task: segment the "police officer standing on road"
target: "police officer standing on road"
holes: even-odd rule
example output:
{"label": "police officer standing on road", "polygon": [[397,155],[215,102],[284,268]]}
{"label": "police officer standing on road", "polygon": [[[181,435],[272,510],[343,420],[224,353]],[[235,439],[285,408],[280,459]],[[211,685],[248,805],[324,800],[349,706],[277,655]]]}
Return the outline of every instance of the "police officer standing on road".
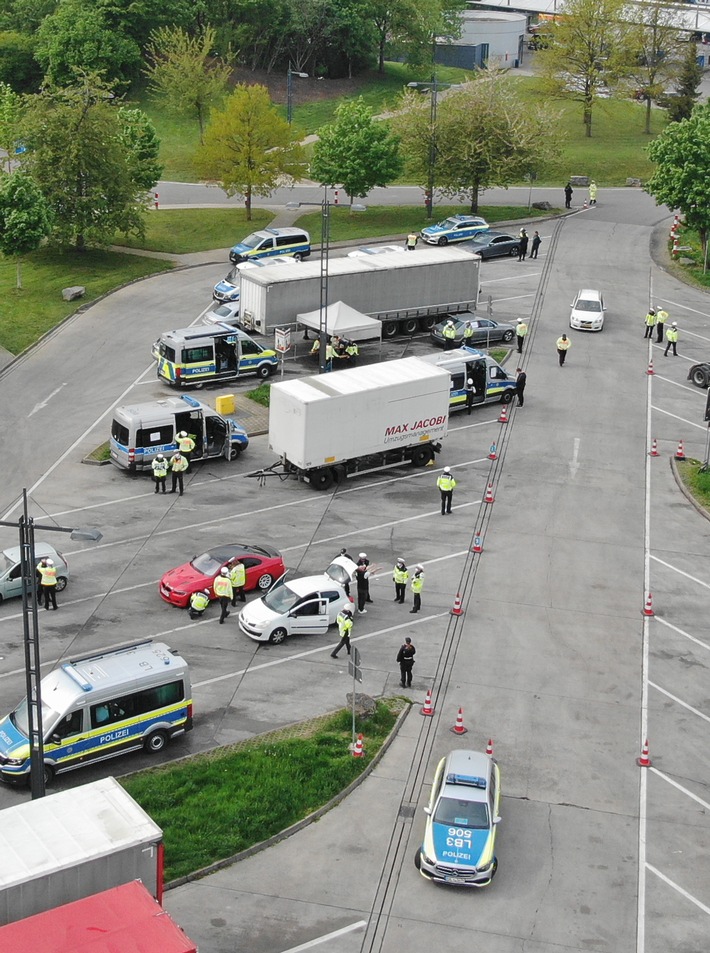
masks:
{"label": "police officer standing on road", "polygon": [[517,368],[516,371],[517,376],[516,379],[516,392],[518,399],[518,406],[522,407],[524,404],[524,392],[526,385],[526,372],[521,369],[523,368]]}
{"label": "police officer standing on road", "polygon": [[395,597],[394,601],[404,605],[406,590],[406,583],[409,577],[409,573],[403,558],[399,558],[396,562],[393,571],[393,577],[395,589]]}
{"label": "police officer standing on road", "polygon": [[468,319],[465,323],[463,331],[463,346],[471,346],[473,337],[474,330],[471,321]]}
{"label": "police officer standing on road", "polygon": [[220,573],[214,580],[213,587],[215,594],[220,601],[221,613],[219,623],[223,624],[226,618],[230,613],[228,608],[233,596],[233,591],[232,584],[229,577],[229,570],[226,566],[221,569]]}
{"label": "police officer standing on road", "polygon": [[445,467],[442,474],[437,478],[437,487],[439,488],[441,497],[441,515],[446,515],[451,514],[452,497],[454,489],[457,485],[449,467]]}
{"label": "police officer standing on road", "polygon": [[349,656],[351,655],[350,635],[353,625],[352,614],[352,610],[346,607],[341,611],[337,617],[337,623],[340,637],[340,641],[336,648],[331,654],[331,658],[336,658],[340,650],[345,647]]}
{"label": "police officer standing on road", "polygon": [[168,469],[168,462],[162,453],[159,453],[153,461],[151,466],[155,482],[155,493],[157,494],[162,487],[162,493],[166,493],[166,484]]}
{"label": "police officer standing on road", "polygon": [[466,399],[467,414],[470,415],[474,402],[476,391],[472,378],[468,378],[465,389]]}
{"label": "police officer standing on road", "polygon": [[231,605],[236,607],[237,594],[241,602],[246,602],[244,588],[246,581],[246,570],[244,565],[239,559],[235,558],[231,561],[229,575],[233,590]]}
{"label": "police officer standing on road", "polygon": [[523,347],[524,339],[528,332],[528,327],[523,319],[517,319],[516,326],[516,333],[517,349],[518,353],[522,353]]}
{"label": "police officer standing on road", "polygon": [[51,600],[53,610],[57,610],[56,595],[57,573],[52,558],[43,557],[40,562],[37,568],[37,572],[40,578],[41,593],[44,598],[44,607],[47,611]]}
{"label": "police officer standing on road", "polygon": [[445,350],[450,350],[455,348],[456,344],[455,337],[456,339],[456,329],[453,321],[449,319],[442,329],[442,334],[445,340]]}
{"label": "police officer standing on road", "polygon": [[418,235],[414,232],[410,232],[407,237],[405,244],[406,250],[411,251],[415,250],[416,246],[418,242]]}
{"label": "police officer standing on road", "polygon": [[358,611],[363,614],[367,613],[365,606],[367,602],[372,602],[369,592],[369,561],[365,553],[360,553],[358,559],[356,573],[356,578]]}
{"label": "police officer standing on road", "polygon": [[412,671],[415,659],[416,650],[410,637],[406,637],[404,642],[397,655],[396,660],[400,667],[401,679],[400,683],[402,687],[411,687],[412,683]]}
{"label": "police officer standing on road", "polygon": [[210,599],[210,595],[209,590],[200,591],[198,590],[191,595],[189,607],[189,614],[191,619],[200,618],[209,605]]}
{"label": "police officer standing on road", "polygon": [[668,317],[668,313],[661,307],[656,307],[657,344],[662,344],[664,332],[664,327]]}
{"label": "police officer standing on road", "polygon": [[657,319],[654,308],[650,308],[645,318],[645,331],[644,338],[653,338],[653,329]]}
{"label": "police officer standing on road", "polygon": [[419,564],[414,567],[414,574],[411,580],[410,585],[413,595],[413,608],[409,614],[416,613],[421,610],[421,593],[423,589],[424,581],[424,572],[422,564]]}
{"label": "police officer standing on road", "polygon": [[527,232],[525,228],[521,228],[518,240],[519,254],[518,261],[524,261],[527,255],[529,239]]}
{"label": "police officer standing on road", "polygon": [[170,492],[175,494],[177,485],[179,485],[179,495],[183,495],[184,490],[183,479],[183,475],[188,468],[188,461],[178,450],[170,459],[170,465],[172,477],[172,487]]}
{"label": "police officer standing on road", "polygon": [[188,435],[186,431],[181,431],[177,436],[178,449],[188,462],[188,465],[196,445],[192,437]]}
{"label": "police officer standing on road", "polygon": [[567,351],[571,345],[571,341],[567,338],[566,334],[563,333],[556,343],[559,361],[559,366],[564,366]]}
{"label": "police officer standing on road", "polygon": [[677,348],[676,348],[678,337],[677,322],[672,322],[671,326],[666,329],[666,346],[664,352],[664,356],[668,355],[669,348],[673,348],[673,355],[677,357]]}

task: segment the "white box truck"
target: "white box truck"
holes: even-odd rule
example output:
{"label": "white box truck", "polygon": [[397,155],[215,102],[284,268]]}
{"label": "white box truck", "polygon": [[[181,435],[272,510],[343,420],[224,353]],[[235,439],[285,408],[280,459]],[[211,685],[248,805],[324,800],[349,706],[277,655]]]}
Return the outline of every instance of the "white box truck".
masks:
{"label": "white box truck", "polygon": [[[480,260],[478,256],[457,248],[418,249],[414,254],[389,253],[358,258],[345,257],[329,260],[327,272],[327,303],[341,301],[353,308],[382,322],[382,336],[389,339],[399,333],[412,334],[420,330],[428,330],[446,314],[475,311],[478,297]],[[322,276],[320,261],[301,263],[298,268],[281,268],[269,266],[244,272],[241,276],[241,303],[240,324],[244,329],[270,335],[275,328],[293,325],[297,315],[319,308]]]}
{"label": "white box truck", "polygon": [[163,861],[162,830],[113,777],[7,808],[0,812],[0,924],[7,924],[131,881],[139,879],[160,903],[163,889]]}
{"label": "white box truck", "polygon": [[326,490],[335,482],[360,474],[408,463],[418,467],[427,465],[440,449],[448,427],[450,376],[448,371],[413,357],[395,361],[273,384],[270,399],[269,446],[282,459],[271,471],[281,470],[309,482],[315,489]]}

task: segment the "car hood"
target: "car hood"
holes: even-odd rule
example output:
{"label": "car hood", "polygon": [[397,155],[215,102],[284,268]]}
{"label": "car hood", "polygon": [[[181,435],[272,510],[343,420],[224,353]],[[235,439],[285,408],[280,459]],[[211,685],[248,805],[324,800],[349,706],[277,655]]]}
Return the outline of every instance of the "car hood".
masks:
{"label": "car hood", "polygon": [[195,588],[206,588],[212,585],[213,579],[205,576],[205,575],[196,571],[189,562],[181,566],[173,568],[164,574],[161,581],[168,585],[173,589],[189,591]]}
{"label": "car hood", "polygon": [[245,624],[254,628],[262,628],[282,617],[282,616],[266,606],[262,598],[247,604],[242,610],[240,614]]}
{"label": "car hood", "polygon": [[451,230],[449,226],[443,226],[439,224],[427,226],[421,229],[422,234],[429,234],[429,235],[442,233],[447,232]]}
{"label": "car hood", "polygon": [[242,243],[239,243],[231,248],[231,254],[238,255],[244,255],[248,254],[254,250],[253,247]]}
{"label": "car hood", "polygon": [[223,279],[215,285],[215,290],[223,294],[232,294],[235,298],[239,298],[239,287],[235,285],[231,282],[225,279]]}
{"label": "car hood", "polygon": [[12,722],[8,715],[0,722],[0,751],[5,757],[16,758],[23,758],[29,756],[29,739],[17,729]]}
{"label": "car hood", "polygon": [[[471,830],[471,837],[461,838],[458,833],[452,838],[450,825],[432,822],[425,845],[425,852],[440,864],[467,867],[477,867],[489,862],[493,847],[493,832],[488,830]],[[456,845],[447,843],[450,839],[455,840]]]}

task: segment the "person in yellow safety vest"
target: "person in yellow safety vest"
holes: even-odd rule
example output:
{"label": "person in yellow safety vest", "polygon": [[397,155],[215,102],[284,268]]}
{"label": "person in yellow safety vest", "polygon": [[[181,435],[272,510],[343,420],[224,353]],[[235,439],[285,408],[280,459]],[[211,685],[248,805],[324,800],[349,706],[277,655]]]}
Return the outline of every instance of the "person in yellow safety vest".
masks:
{"label": "person in yellow safety vest", "polygon": [[567,338],[566,334],[562,334],[562,336],[557,340],[556,344],[559,360],[559,366],[564,366],[567,351],[571,345],[571,341]]}
{"label": "person in yellow safety vest", "polygon": [[410,232],[406,239],[405,246],[408,251],[414,251],[418,242],[418,236],[415,232]]}
{"label": "person in yellow safety vest", "polygon": [[171,493],[175,493],[179,484],[179,494],[183,495],[184,488],[183,481],[183,474],[188,468],[188,463],[186,458],[178,450],[170,459],[170,467],[172,475],[172,484]]}
{"label": "person in yellow safety vest", "polygon": [[424,572],[422,564],[418,564],[414,569],[414,574],[411,580],[410,585],[413,595],[413,608],[409,614],[417,613],[421,608],[421,593],[423,589],[424,581]]}
{"label": "person in yellow safety vest", "polygon": [[444,326],[442,330],[442,334],[445,340],[445,350],[449,350],[455,348],[456,344],[455,337],[456,339],[456,330],[453,320],[449,320]]}
{"label": "person in yellow safety vest", "polygon": [[327,372],[332,371],[333,364],[333,360],[336,356],[335,348],[334,348],[333,344],[329,342],[326,346],[325,357],[325,368]]}
{"label": "person in yellow safety vest", "polygon": [[653,338],[653,329],[657,321],[657,317],[654,309],[650,308],[644,320],[645,322],[645,331],[644,338]]}
{"label": "person in yellow safety vest", "polygon": [[457,484],[453,476],[449,467],[445,467],[442,474],[437,478],[437,487],[439,488],[441,497],[441,515],[450,515],[452,502],[453,491]]}
{"label": "person in yellow safety vest", "polygon": [[340,640],[336,648],[331,654],[331,658],[336,658],[340,650],[345,647],[348,655],[351,655],[350,634],[353,626],[352,609],[345,607],[337,617],[337,623],[339,632]]}
{"label": "person in yellow safety vest", "polygon": [[235,558],[230,562],[230,579],[233,588],[232,607],[236,606],[237,594],[241,602],[246,602],[244,587],[246,583],[246,569],[243,563],[239,560]]}
{"label": "person in yellow safety vest", "polygon": [[320,347],[320,342],[319,338],[316,338],[313,343],[311,349],[310,354],[317,357],[319,355]]}
{"label": "person in yellow safety vest", "polygon": [[45,557],[41,559],[37,569],[40,579],[41,593],[44,598],[44,607],[47,611],[51,600],[53,610],[57,610],[56,596],[57,574],[56,568],[52,559]]}
{"label": "person in yellow safety vest", "polygon": [[197,591],[193,593],[190,599],[189,612],[190,618],[193,619],[201,617],[208,606],[210,602],[210,593],[208,589],[203,591]]}
{"label": "person in yellow safety vest", "polygon": [[464,326],[463,333],[463,342],[464,346],[471,346],[474,330],[471,321],[466,321]]}
{"label": "person in yellow safety vest", "polygon": [[182,430],[177,436],[178,449],[183,456],[187,459],[189,464],[190,454],[194,451],[196,444],[192,437]]}
{"label": "person in yellow safety vest", "polygon": [[661,344],[663,340],[664,327],[669,315],[662,307],[656,307],[657,344]]}
{"label": "person in yellow safety vest", "polygon": [[349,359],[352,361],[359,356],[359,349],[357,345],[354,341],[349,341],[345,349],[345,352]]}
{"label": "person in yellow safety vest", "polygon": [[162,486],[162,492],[166,494],[166,487],[168,468],[168,462],[162,453],[159,453],[153,461],[151,466],[155,483],[155,493],[157,494]]}
{"label": "person in yellow safety vest", "polygon": [[393,571],[393,578],[395,590],[395,597],[394,601],[404,605],[406,590],[406,585],[409,575],[405,562],[403,558],[399,558],[396,562]]}
{"label": "person in yellow safety vest", "polygon": [[517,352],[522,354],[524,339],[528,332],[528,327],[523,319],[517,319],[516,326]]}
{"label": "person in yellow safety vest", "polygon": [[218,576],[214,579],[213,587],[216,597],[220,600],[221,612],[219,623],[223,624],[226,618],[230,613],[228,608],[233,596],[233,591],[232,584],[229,577],[229,568],[223,567]]}
{"label": "person in yellow safety vest", "polygon": [[677,356],[677,348],[676,348],[678,337],[677,322],[672,322],[671,326],[666,329],[666,345],[664,353],[664,357],[668,355],[669,348],[672,347],[674,356]]}
{"label": "person in yellow safety vest", "polygon": [[597,200],[597,194],[598,188],[596,182],[592,180],[589,185],[589,202],[590,206],[596,206]]}

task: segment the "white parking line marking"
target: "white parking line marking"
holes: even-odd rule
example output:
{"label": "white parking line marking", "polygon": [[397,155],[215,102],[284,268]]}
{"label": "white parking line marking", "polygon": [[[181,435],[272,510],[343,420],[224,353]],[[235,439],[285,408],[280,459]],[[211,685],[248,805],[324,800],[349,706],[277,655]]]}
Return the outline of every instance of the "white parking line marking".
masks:
{"label": "white parking line marking", "polygon": [[710,803],[705,801],[670,777],[654,767],[650,767],[650,771],[657,776],[662,779],[682,793],[702,806],[704,810],[710,812]]}
{"label": "white parking line marking", "polygon": [[660,380],[672,384],[698,396],[705,398],[705,392],[698,389],[698,388],[677,382],[657,374],[654,374],[656,380]]}
{"label": "white parking line marking", "polygon": [[[683,354],[673,355],[674,356],[681,357],[681,359],[690,363],[699,363],[696,359],[690,357]],[[664,346],[661,344],[653,343],[651,348],[660,350]]]}
{"label": "white parking line marking", "polygon": [[651,555],[651,559],[663,566],[681,575],[695,583],[707,589],[710,589],[710,584],[706,583],[699,579],[665,561],[656,556]]}
{"label": "white parking line marking", "polygon": [[666,626],[685,638],[686,638],[705,650],[710,651],[710,645],[684,631],[678,627],[670,623],[658,616],[654,616],[654,621]]}
{"label": "white parking line marking", "polygon": [[367,921],[361,920],[331,933],[327,934],[285,951],[282,953],[299,953],[327,941],[344,935],[353,931],[367,926]]}
{"label": "white parking line marking", "polygon": [[710,717],[667,691],[655,683],[649,680],[649,686],[652,687],[665,696],[690,712],[707,722],[710,723]]}
{"label": "white parking line marking", "polygon": [[664,414],[682,422],[683,423],[693,427],[695,427],[704,431],[707,429],[706,426],[700,425],[679,416],[671,413],[655,405],[652,405],[652,409],[657,412]]}
{"label": "white parking line marking", "polygon": [[542,272],[533,273],[525,272],[498,279],[482,279],[481,284],[499,283],[499,282],[515,280],[522,278],[527,278],[539,276]]}
{"label": "white parking line marking", "polygon": [[686,311],[703,316],[703,317],[710,318],[710,314],[697,310],[681,304],[670,299],[659,299],[671,305],[675,308],[679,308]]}
{"label": "white parking line marking", "polygon": [[710,908],[708,907],[669,878],[663,874],[656,868],[650,864],[646,864],[647,869],[654,873],[660,879],[704,912],[710,915]]}
{"label": "white parking line marking", "polygon": [[531,297],[535,297],[535,293],[530,293],[528,294],[494,299],[494,303],[507,302],[507,301],[518,300],[525,298]]}

